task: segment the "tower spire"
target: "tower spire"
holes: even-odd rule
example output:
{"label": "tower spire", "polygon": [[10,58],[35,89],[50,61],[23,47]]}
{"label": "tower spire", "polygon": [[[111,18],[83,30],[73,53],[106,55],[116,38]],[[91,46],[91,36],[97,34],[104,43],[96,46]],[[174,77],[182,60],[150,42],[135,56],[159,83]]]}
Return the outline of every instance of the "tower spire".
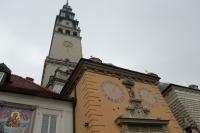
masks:
{"label": "tower spire", "polygon": [[69,5],[69,1],[67,0],[67,5]]}

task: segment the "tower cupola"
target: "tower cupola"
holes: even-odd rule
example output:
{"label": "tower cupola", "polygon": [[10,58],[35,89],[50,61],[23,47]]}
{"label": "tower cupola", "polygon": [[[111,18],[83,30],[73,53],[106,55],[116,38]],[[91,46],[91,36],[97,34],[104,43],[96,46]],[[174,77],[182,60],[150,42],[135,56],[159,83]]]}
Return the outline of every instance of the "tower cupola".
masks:
{"label": "tower cupola", "polygon": [[70,19],[73,20],[75,15],[72,11],[72,9],[68,4],[67,2],[67,4],[63,6],[63,7],[60,11],[60,16],[66,18],[66,19]]}
{"label": "tower cupola", "polygon": [[61,22],[63,19],[69,21],[71,21],[73,23],[73,27],[76,27],[74,28],[78,27],[78,23],[79,23],[75,18],[75,14],[72,10],[72,9],[69,5],[67,1],[67,4],[64,5],[62,9],[61,9],[59,14],[58,17]]}

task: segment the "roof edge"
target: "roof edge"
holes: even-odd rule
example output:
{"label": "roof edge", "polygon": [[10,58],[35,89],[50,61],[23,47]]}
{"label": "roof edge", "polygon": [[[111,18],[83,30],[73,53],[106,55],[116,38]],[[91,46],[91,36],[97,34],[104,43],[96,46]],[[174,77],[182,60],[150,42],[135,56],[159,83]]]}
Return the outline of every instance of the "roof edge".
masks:
{"label": "roof edge", "polygon": [[74,70],[70,76],[68,80],[64,86],[61,92],[62,95],[69,95],[74,87],[75,87],[77,83],[85,71],[87,71],[99,73],[105,75],[111,75],[118,78],[127,78],[129,79],[138,81],[153,84],[157,84],[160,79],[161,78],[153,75],[150,75],[139,72],[134,71],[119,67],[107,64],[96,62],[89,59],[81,58]]}
{"label": "roof edge", "polygon": [[200,92],[200,90],[198,89],[189,88],[189,87],[181,85],[170,83],[168,87],[165,88],[162,92],[163,96],[164,95],[172,89],[171,87],[173,86],[182,88],[186,89],[190,90],[188,89]]}
{"label": "roof edge", "polygon": [[16,90],[13,90],[8,88],[2,89],[1,87],[0,92],[5,92],[19,94],[25,95],[34,96],[45,98],[54,99],[58,100],[71,102],[74,103],[75,102],[75,98],[73,97],[64,97],[63,95],[59,95],[59,97],[57,94],[49,96],[50,95],[43,95],[40,93],[28,93],[21,91],[17,91],[21,89],[22,88],[16,88]]}

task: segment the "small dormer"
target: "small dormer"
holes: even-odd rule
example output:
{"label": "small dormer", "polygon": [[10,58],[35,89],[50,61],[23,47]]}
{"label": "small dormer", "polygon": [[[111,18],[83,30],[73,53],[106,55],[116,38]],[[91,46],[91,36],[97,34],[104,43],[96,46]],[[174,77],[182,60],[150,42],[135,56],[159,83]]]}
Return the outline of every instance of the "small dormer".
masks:
{"label": "small dormer", "polygon": [[11,71],[4,63],[0,63],[0,84],[2,84],[6,82],[9,82],[10,81]]}

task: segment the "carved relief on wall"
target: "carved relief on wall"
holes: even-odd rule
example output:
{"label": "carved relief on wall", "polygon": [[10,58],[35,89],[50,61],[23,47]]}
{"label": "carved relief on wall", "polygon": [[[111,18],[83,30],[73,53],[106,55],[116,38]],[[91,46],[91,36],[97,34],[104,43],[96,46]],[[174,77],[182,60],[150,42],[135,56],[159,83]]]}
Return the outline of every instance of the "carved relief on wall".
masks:
{"label": "carved relief on wall", "polygon": [[145,108],[142,103],[142,99],[144,101],[143,99],[147,100],[151,100],[149,102],[150,105],[153,105],[157,103],[156,99],[153,94],[146,89],[142,89],[137,96],[135,93],[134,82],[130,81],[129,79],[125,79],[122,83],[127,89],[127,90],[129,94],[129,104],[127,108],[127,110],[129,113],[130,114],[129,117],[124,117],[120,116],[116,119],[116,123],[120,126],[122,127],[121,130],[122,133],[168,133],[167,125],[169,121],[168,120],[152,119],[148,116],[150,110],[148,109],[150,108]]}
{"label": "carved relief on wall", "polygon": [[143,107],[141,103],[141,100],[139,99],[132,99],[127,109],[129,111],[131,119],[132,118],[148,118],[149,109],[148,111],[148,109]]}
{"label": "carved relief on wall", "polygon": [[131,81],[127,79],[125,79],[122,83],[125,85],[128,90],[129,96],[130,97],[129,104],[127,108],[127,109],[129,112],[131,118],[148,118],[149,109],[143,107],[142,102],[141,104],[142,100],[141,99],[136,97],[135,94],[133,87],[134,87],[134,82]]}

